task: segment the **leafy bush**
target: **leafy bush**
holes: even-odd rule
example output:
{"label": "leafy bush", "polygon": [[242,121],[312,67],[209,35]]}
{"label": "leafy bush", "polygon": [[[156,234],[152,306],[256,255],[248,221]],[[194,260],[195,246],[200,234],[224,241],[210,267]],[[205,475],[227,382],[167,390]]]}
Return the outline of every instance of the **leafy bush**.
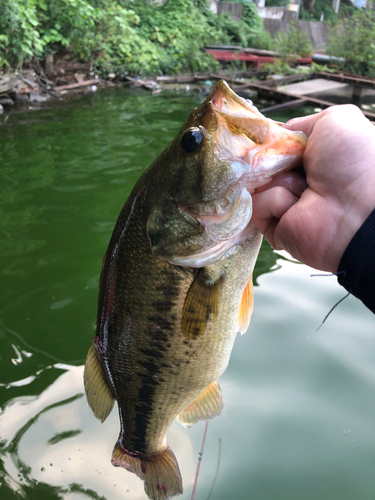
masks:
{"label": "leafy bush", "polygon": [[287,31],[285,33],[279,32],[276,41],[278,50],[283,57],[287,59],[288,55],[297,55],[303,57],[307,57],[311,56],[313,52],[313,48],[311,43],[306,34],[302,31],[297,28],[294,22],[291,22],[288,27]]}
{"label": "leafy bush", "polygon": [[301,7],[299,17],[299,19],[303,20],[312,21],[320,21],[322,11],[324,14],[324,21],[333,23],[337,21],[337,15],[332,7],[332,2],[327,2],[327,0],[316,0],[312,9],[308,10],[303,8],[303,3],[301,3]]}
{"label": "leafy bush", "polygon": [[246,24],[250,28],[250,32],[247,38],[245,47],[249,47],[269,50],[273,50],[275,45],[273,40],[269,32],[265,30],[263,22],[258,13],[255,3],[247,1],[243,3],[242,22]]}
{"label": "leafy bush", "polygon": [[283,7],[285,8],[289,6],[290,0],[266,0],[265,2],[265,6],[268,7]]}
{"label": "leafy bush", "polygon": [[329,42],[327,48],[327,53],[333,56],[341,57],[345,58],[345,63],[342,64],[343,68],[349,71],[357,74],[375,77],[375,10],[370,10],[366,11],[358,10],[350,17],[339,21],[332,29],[329,35]]}
{"label": "leafy bush", "polygon": [[303,7],[303,3],[301,3],[301,7],[299,17],[299,19],[303,20],[312,21],[320,21],[322,11],[324,14],[324,21],[333,24],[337,22],[339,18],[348,16],[353,14],[356,9],[349,0],[341,0],[338,14],[333,10],[331,1],[323,0],[315,0],[312,10],[308,10]]}
{"label": "leafy bush", "polygon": [[32,0],[1,0],[0,5],[0,66],[9,66],[9,61],[16,61],[21,64],[24,59],[41,56],[45,44],[42,40],[38,28],[39,24],[36,5]]}
{"label": "leafy bush", "polygon": [[103,73],[112,72],[119,74],[148,74],[214,70],[219,64],[208,54],[201,51],[202,46],[209,44],[232,44],[262,48],[271,48],[273,43],[258,15],[254,4],[246,2],[243,9],[243,20],[236,22],[229,16],[219,16],[212,13],[207,0],[167,0],[163,6],[149,4],[148,0],[136,0],[132,2],[125,0],[0,0],[0,65],[20,64],[31,59],[43,59],[46,55],[70,53],[74,59],[93,62],[97,70]]}

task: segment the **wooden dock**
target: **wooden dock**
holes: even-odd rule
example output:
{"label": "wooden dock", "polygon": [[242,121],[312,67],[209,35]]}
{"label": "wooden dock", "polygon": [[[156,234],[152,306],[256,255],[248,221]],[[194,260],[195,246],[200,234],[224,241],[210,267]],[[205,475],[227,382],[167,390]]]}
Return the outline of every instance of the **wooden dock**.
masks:
{"label": "wooden dock", "polygon": [[[288,84],[320,78],[325,78],[328,80],[335,80],[342,83],[348,83],[353,86],[353,97],[357,87],[375,89],[375,79],[371,80],[353,76],[346,76],[336,75],[329,73],[313,73],[306,75],[300,74],[287,76],[277,79],[270,79],[263,81],[248,81],[241,84],[237,79],[229,78],[226,76],[218,74],[213,74],[209,75],[209,79],[215,80],[224,79],[231,85],[234,91],[240,94],[247,90],[252,90],[257,91],[258,97],[277,103],[260,110],[264,112],[280,111],[285,109],[289,109],[307,105],[310,105],[324,109],[337,104],[323,99],[306,95],[295,94],[292,92],[283,90],[279,87],[284,84]],[[363,114],[372,121],[375,122],[375,113],[366,110],[362,110]]]}
{"label": "wooden dock", "polygon": [[[231,85],[234,91],[240,94],[249,90],[257,92],[259,98],[275,103],[260,110],[265,113],[309,105],[324,109],[337,104],[323,99],[306,94],[296,93],[290,90],[281,88],[282,85],[286,84],[290,85],[288,89],[294,89],[291,84],[310,80],[311,84],[310,94],[314,92],[313,81],[317,79],[324,79],[328,81],[335,81],[345,84],[349,84],[353,90],[352,99],[353,103],[358,104],[358,98],[362,89],[375,89],[375,79],[365,78],[361,77],[321,72],[317,73],[291,75],[275,79],[270,78],[262,81],[254,79],[264,78],[267,74],[265,71],[258,70],[249,71],[236,72],[237,78],[230,77],[226,74],[211,74],[184,76],[163,76],[155,78],[159,84],[168,83],[192,83],[224,79]],[[363,114],[372,121],[375,122],[375,113],[366,110],[362,110]],[[272,56],[260,55],[256,57],[270,57]],[[239,76],[243,78],[243,83],[239,80]]]}
{"label": "wooden dock", "polygon": [[[256,82],[250,82],[245,84],[234,86],[233,90],[238,93],[248,89],[253,89],[257,91],[258,97],[276,101],[277,104],[262,109],[261,111],[264,112],[280,111],[285,109],[308,105],[312,105],[323,109],[338,104],[332,102],[307,95],[294,94],[294,93],[282,90],[279,88],[275,88]],[[375,113],[366,110],[362,110],[363,114],[372,121],[375,121]]]}

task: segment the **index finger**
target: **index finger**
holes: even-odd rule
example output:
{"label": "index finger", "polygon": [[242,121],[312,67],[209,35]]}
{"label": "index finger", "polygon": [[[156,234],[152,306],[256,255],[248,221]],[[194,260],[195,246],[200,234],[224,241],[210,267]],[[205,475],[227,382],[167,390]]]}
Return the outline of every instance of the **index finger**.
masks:
{"label": "index finger", "polygon": [[294,118],[282,125],[286,129],[294,131],[303,131],[306,135],[310,136],[315,124],[321,117],[321,112],[303,117]]}

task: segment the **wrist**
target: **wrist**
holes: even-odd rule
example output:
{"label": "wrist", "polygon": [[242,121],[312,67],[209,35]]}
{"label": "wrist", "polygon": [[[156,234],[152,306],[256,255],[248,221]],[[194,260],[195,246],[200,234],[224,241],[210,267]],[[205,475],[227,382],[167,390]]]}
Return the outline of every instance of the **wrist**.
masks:
{"label": "wrist", "polygon": [[334,255],[333,272],[337,272],[342,258],[351,241],[373,211],[374,207],[373,205],[369,206],[357,206],[355,210],[353,207],[345,213],[339,225],[337,233],[336,245]]}

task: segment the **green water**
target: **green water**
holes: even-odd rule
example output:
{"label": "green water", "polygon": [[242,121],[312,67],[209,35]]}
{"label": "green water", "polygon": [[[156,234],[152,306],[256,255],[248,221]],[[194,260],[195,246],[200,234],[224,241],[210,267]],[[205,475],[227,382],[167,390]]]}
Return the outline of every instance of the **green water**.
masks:
{"label": "green water", "polygon": [[[155,97],[144,91],[106,90],[70,103],[52,104],[32,112],[0,117],[0,219],[1,223],[0,380],[0,499],[66,500],[99,499],[145,500],[143,484],[136,476],[110,465],[111,451],[118,435],[119,425],[115,410],[103,425],[94,418],[83,395],[82,367],[94,330],[100,263],[119,212],[138,176],[172,138],[192,108],[201,102],[202,96],[190,94],[161,94]],[[209,423],[196,500],[256,499],[260,500],[375,500],[375,318],[360,302],[350,296],[331,315],[325,324],[317,331],[327,312],[345,293],[333,277],[310,277],[313,271],[264,245],[258,263],[254,313],[248,333],[237,338],[228,370],[221,379],[225,409],[221,417]],[[188,430],[174,423],[167,438],[179,461],[184,483],[183,499],[190,499],[204,427],[201,423]],[[287,115],[272,115],[274,119],[287,120]],[[307,108],[293,113],[312,112]]]}

